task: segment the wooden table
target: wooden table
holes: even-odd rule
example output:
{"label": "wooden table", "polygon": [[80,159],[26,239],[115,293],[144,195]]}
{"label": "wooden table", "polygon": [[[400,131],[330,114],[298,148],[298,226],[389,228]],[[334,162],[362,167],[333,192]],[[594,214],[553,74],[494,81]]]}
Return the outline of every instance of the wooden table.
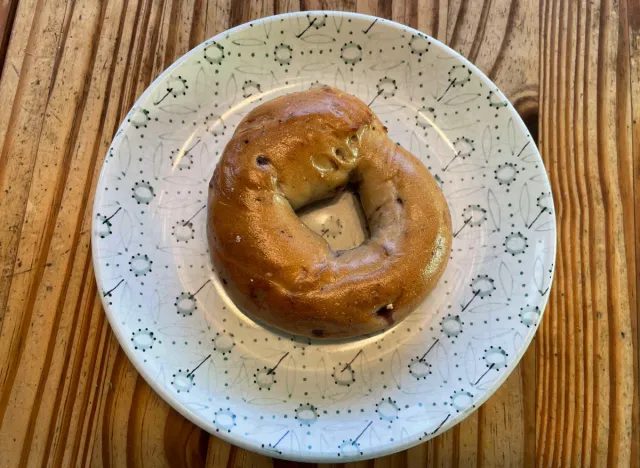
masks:
{"label": "wooden table", "polygon": [[237,24],[263,16],[300,9],[346,9],[377,15],[411,25],[449,44],[479,66],[510,98],[537,139],[550,177],[557,206],[559,246],[556,275],[544,321],[522,363],[493,397],[460,425],[433,440],[405,452],[357,465],[390,466],[619,466],[640,466],[638,303],[640,259],[640,77],[640,0],[565,1],[503,0],[276,0],[243,2],[227,0],[0,0],[0,342],[0,466],[70,465],[115,466],[250,466],[287,465],[234,447],[188,423],[156,395],[132,367],[109,328],[96,288],[90,252],[91,203],[104,156],[119,122],[148,84],[178,57],[203,40]]}

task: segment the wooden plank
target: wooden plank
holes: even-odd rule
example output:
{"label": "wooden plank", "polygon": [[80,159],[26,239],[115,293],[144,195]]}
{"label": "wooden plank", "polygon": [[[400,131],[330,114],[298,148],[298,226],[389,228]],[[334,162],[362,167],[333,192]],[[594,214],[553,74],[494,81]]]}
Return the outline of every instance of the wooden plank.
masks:
{"label": "wooden plank", "polygon": [[224,441],[216,437],[210,436],[208,442],[206,464],[206,468],[226,468],[229,464],[233,452],[236,448]]}
{"label": "wooden plank", "polygon": [[9,38],[13,29],[13,23],[15,19],[18,2],[18,0],[3,0],[0,4],[0,70],[4,68],[4,64]]}
{"label": "wooden plank", "polygon": [[[66,222],[66,216],[74,217],[74,207],[63,204],[69,189],[65,187],[72,167],[85,164],[82,155],[72,154],[71,148],[75,141],[80,123],[74,109],[84,107],[86,100],[84,73],[91,68],[95,56],[93,47],[79,47],[87,42],[82,36],[92,37],[100,21],[99,9],[94,5],[79,1],[72,10],[52,3],[51,17],[60,20],[50,26],[58,28],[56,39],[58,50],[48,62],[47,77],[49,90],[41,95],[43,121],[38,133],[29,138],[37,140],[33,153],[33,163],[26,207],[22,216],[22,234],[17,247],[17,259],[30,258],[31,267],[16,281],[11,281],[0,340],[3,352],[4,390],[0,399],[0,419],[4,420],[0,433],[0,450],[11,452],[11,459],[17,460],[29,454],[30,445],[41,441],[33,439],[36,418],[41,407],[44,379],[58,377],[65,360],[53,345],[58,330],[65,331],[65,321],[73,314],[73,310],[62,311],[60,305],[66,289],[64,279],[69,275],[69,254],[77,245],[77,231],[65,232],[64,236],[57,235],[56,222]],[[14,152],[18,148],[5,146],[7,166],[20,163],[21,154]],[[74,50],[75,60],[65,59],[63,50]],[[79,21],[82,12],[93,17],[93,21]],[[15,173],[6,171],[10,182],[16,186]],[[22,408],[31,408],[30,417],[25,418]],[[56,353],[55,369],[48,369]],[[45,406],[42,415],[46,415],[49,408]],[[54,313],[45,313],[53,308]]]}
{"label": "wooden plank", "polygon": [[633,407],[631,456],[631,466],[635,468],[640,467],[640,347],[639,343],[640,303],[640,248],[640,189],[640,56],[640,0],[628,0],[627,5],[627,24],[629,41],[630,67],[629,82],[631,90],[632,145],[633,159],[633,187],[635,211],[635,239],[633,243],[635,247],[635,275],[630,277],[631,281],[635,276],[635,314],[631,313],[632,340],[634,344],[635,352],[633,358],[634,379],[635,385]]}
{"label": "wooden plank", "polygon": [[538,458],[544,465],[575,464],[625,466],[630,459],[633,388],[632,350],[630,328],[632,285],[627,279],[636,267],[629,265],[624,238],[625,226],[633,221],[633,197],[624,198],[622,194],[629,189],[628,175],[632,173],[628,125],[616,128],[618,119],[628,120],[628,99],[623,83],[628,79],[627,58],[624,44],[618,44],[619,13],[607,2],[577,8],[570,2],[546,2],[543,6],[543,57],[550,57],[542,63],[541,149],[550,175],[557,206],[559,251],[554,288],[540,334],[541,342],[537,421]]}
{"label": "wooden plank", "polygon": [[[0,142],[4,142],[12,113],[13,100],[18,96],[17,89],[20,79],[22,66],[26,55],[25,50],[27,46],[32,25],[36,19],[36,0],[15,2],[16,10],[12,21],[10,17],[11,7],[8,3],[6,7],[9,14],[6,19],[7,26],[11,25],[13,30],[4,33],[11,40],[4,44],[0,51],[3,58],[0,79],[0,103],[4,111],[0,113]],[[9,266],[0,261],[0,268],[4,269]],[[0,249],[0,255],[4,252]],[[4,309],[0,307],[0,313]]]}

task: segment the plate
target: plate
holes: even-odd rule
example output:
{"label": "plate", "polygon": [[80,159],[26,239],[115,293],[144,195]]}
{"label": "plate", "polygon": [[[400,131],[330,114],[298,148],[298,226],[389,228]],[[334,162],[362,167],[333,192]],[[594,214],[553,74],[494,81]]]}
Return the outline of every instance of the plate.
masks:
{"label": "plate", "polygon": [[[94,266],[105,310],[121,346],[144,378],[169,404],[200,427],[238,446],[274,457],[313,462],[330,462],[371,458],[406,449],[454,426],[482,404],[510,374],[534,336],[549,295],[555,260],[555,214],[548,179],[535,144],[515,110],[494,84],[467,60],[438,41],[411,28],[384,19],[344,12],[307,12],[270,17],[233,28],[196,47],[167,69],[136,102],[117,132],[104,163],[95,198],[92,232]],[[260,103],[284,94],[324,84],[335,86],[362,98],[385,123],[390,137],[419,157],[440,183],[451,209],[454,233],[451,259],[441,282],[419,309],[389,331],[357,340],[320,344],[266,330],[236,309],[210,265],[206,235],[208,181],[224,146],[245,114]]]}

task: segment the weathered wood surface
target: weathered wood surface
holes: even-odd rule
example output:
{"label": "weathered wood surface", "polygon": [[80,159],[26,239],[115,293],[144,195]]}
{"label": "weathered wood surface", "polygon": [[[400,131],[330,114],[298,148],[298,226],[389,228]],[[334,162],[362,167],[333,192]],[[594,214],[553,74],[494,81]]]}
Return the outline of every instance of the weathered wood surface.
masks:
{"label": "weathered wood surface", "polygon": [[504,0],[251,0],[0,0],[0,466],[249,466],[294,465],[239,450],[197,428],[168,407],[133,369],[111,332],[97,294],[90,254],[91,204],[103,159],[119,122],[148,84],[179,56],[208,37],[237,24],[266,15],[302,9],[342,9],[378,15],[411,25],[440,39],[468,57],[487,73],[513,102],[538,140],[554,190],[558,220],[558,252],[556,276],[545,318],[536,339],[511,377],[486,404],[461,424],[437,438],[406,452],[353,466],[458,466],[640,466],[640,446],[638,313],[640,278],[640,59],[640,0],[564,1]]}

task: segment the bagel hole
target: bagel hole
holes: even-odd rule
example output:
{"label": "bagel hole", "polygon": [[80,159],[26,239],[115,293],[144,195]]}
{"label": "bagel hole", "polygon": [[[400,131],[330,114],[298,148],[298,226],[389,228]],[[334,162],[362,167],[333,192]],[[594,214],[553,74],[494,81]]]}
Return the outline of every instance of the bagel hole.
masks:
{"label": "bagel hole", "polygon": [[355,185],[348,185],[333,197],[311,203],[300,208],[296,212],[301,221],[312,231],[324,239],[338,256],[349,250],[357,247],[363,243],[370,237],[368,225]]}

